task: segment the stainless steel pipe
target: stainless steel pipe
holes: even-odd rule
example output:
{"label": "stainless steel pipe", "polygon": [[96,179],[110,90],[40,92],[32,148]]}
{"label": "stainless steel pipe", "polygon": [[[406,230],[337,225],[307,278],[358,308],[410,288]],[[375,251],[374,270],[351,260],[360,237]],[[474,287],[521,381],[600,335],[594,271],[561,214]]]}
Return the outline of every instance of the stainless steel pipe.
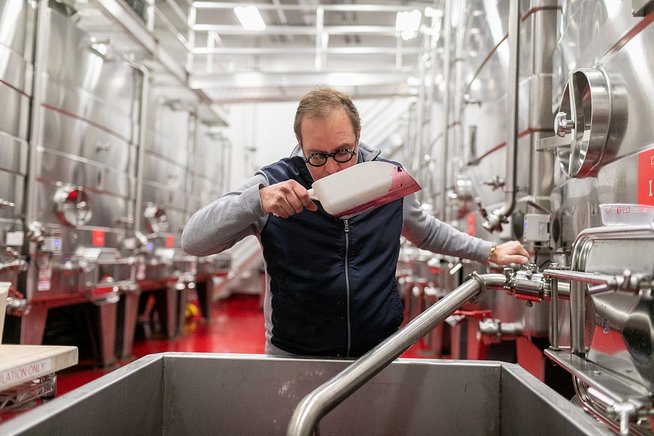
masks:
{"label": "stainless steel pipe", "polygon": [[417,341],[469,300],[479,295],[488,288],[503,288],[507,278],[502,274],[484,274],[474,276],[428,309],[403,328],[370,351],[351,365],[345,370],[313,391],[300,402],[292,417],[287,430],[287,436],[310,436],[321,418],[358,389],[388,365]]}
{"label": "stainless steel pipe", "polygon": [[508,135],[506,144],[507,148],[506,162],[505,199],[503,205],[490,213],[482,225],[485,229],[491,232],[501,230],[503,224],[511,214],[515,207],[518,188],[517,184],[518,138],[519,81],[520,65],[520,0],[511,0],[509,9],[508,36],[509,55],[507,107],[507,131]]}

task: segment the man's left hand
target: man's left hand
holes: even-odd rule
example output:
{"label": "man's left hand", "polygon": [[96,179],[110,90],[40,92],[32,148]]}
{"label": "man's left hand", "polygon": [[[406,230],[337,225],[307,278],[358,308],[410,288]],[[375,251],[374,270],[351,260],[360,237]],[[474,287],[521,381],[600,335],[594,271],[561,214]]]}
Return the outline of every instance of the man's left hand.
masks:
{"label": "man's left hand", "polygon": [[510,241],[497,245],[489,258],[489,263],[493,263],[498,265],[521,264],[529,263],[529,254],[519,241]]}

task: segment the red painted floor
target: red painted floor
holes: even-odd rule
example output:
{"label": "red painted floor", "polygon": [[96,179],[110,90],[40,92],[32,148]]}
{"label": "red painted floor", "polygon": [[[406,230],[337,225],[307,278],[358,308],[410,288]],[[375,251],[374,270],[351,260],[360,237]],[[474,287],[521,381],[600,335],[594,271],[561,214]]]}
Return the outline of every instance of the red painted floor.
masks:
{"label": "red painted floor", "polygon": [[[254,295],[234,295],[226,299],[214,303],[210,323],[199,319],[191,319],[187,321],[184,334],[173,340],[159,338],[147,340],[142,339],[135,341],[132,359],[121,361],[112,368],[98,369],[95,360],[82,360],[76,366],[57,373],[57,396],[62,395],[102,376],[141,357],[151,354],[169,351],[188,352],[210,352],[260,354],[264,353],[265,337],[263,312],[259,307],[259,297]],[[5,421],[38,406],[39,401],[17,411],[3,413],[0,417],[0,422]],[[403,357],[428,357],[417,344],[401,356]]]}
{"label": "red painted floor", "polygon": [[[119,362],[117,367],[122,366],[138,358],[151,354],[169,351],[182,352],[208,352],[257,354],[264,353],[265,339],[263,312],[258,308],[258,296],[236,295],[215,303],[212,309],[211,322],[206,322],[200,319],[192,319],[187,321],[184,334],[173,340],[163,339],[139,340],[135,341],[133,349],[133,359]],[[58,374],[57,394],[61,395],[112,371],[117,368],[103,369],[94,368],[95,362],[81,362],[75,367]]]}
{"label": "red painted floor", "polygon": [[[189,352],[211,352],[260,354],[264,353],[265,341],[263,312],[259,308],[259,297],[252,295],[234,295],[226,299],[216,302],[212,308],[211,322],[205,322],[201,320],[189,320],[186,325],[184,334],[173,340],[161,339],[141,340],[135,342],[133,350],[134,358],[130,360],[120,362],[117,367],[122,366],[136,359],[150,354],[168,351]],[[60,372],[58,376],[57,395],[61,395],[108,373],[117,368],[103,369],[96,369],[94,361],[79,363],[76,367]],[[402,357],[426,357],[416,346],[405,353]]]}

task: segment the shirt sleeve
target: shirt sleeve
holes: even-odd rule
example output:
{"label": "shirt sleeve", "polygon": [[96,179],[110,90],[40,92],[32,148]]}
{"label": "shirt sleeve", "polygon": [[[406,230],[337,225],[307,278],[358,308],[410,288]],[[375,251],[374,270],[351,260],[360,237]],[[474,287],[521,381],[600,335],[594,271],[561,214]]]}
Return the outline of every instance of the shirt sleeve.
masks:
{"label": "shirt sleeve", "polygon": [[197,256],[204,256],[221,252],[231,247],[246,236],[259,234],[266,222],[268,216],[263,209],[259,193],[259,188],[270,185],[268,180],[263,173],[259,172],[238,189],[228,193],[196,212],[185,225],[182,236],[182,249],[189,254]]}
{"label": "shirt sleeve", "polygon": [[485,263],[493,243],[474,237],[462,232],[430,215],[426,214],[422,209],[415,193],[404,198],[402,235],[419,248],[442,254],[465,258]]}

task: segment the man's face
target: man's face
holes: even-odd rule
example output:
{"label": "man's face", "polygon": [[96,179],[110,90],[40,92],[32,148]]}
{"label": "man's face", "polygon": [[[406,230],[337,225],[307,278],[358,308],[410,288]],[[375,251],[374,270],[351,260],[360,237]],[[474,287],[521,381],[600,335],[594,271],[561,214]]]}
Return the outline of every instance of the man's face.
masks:
{"label": "man's face", "polygon": [[339,108],[332,111],[325,119],[307,118],[302,120],[301,128],[302,140],[300,141],[305,158],[314,153],[333,153],[339,150],[346,149],[352,150],[355,154],[348,162],[340,163],[330,156],[324,165],[317,167],[306,164],[314,181],[315,181],[357,164],[358,137],[353,130],[351,122],[344,108]]}

